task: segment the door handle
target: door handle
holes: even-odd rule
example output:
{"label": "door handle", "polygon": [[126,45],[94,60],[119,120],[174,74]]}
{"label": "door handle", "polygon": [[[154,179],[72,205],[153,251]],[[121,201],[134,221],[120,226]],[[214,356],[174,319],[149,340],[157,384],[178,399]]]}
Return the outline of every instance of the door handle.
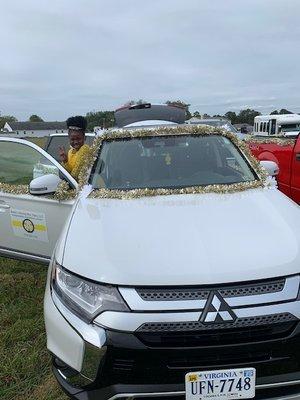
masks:
{"label": "door handle", "polygon": [[300,153],[296,153],[295,157],[297,161],[300,161]]}

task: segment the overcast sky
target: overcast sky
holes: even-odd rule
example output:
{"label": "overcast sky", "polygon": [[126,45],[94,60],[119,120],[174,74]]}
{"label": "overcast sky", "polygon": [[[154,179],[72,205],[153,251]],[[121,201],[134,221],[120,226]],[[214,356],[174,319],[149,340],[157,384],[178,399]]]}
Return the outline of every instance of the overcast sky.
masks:
{"label": "overcast sky", "polygon": [[82,114],[92,110],[112,110],[132,99],[142,99],[156,103],[179,99],[191,104],[191,111],[198,110],[202,113],[216,114],[251,107],[265,113],[283,107],[300,113],[300,55],[299,51],[300,27],[300,0],[98,0],[1,0],[0,45],[1,56],[0,67],[0,113],[14,115],[20,120],[26,120],[32,114],[38,114],[46,120],[65,120],[69,115]]}

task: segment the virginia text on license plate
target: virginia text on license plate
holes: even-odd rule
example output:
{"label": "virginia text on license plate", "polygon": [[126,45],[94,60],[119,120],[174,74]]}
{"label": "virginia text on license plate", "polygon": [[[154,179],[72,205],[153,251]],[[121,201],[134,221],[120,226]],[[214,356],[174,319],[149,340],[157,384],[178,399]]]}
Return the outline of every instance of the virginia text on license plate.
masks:
{"label": "virginia text on license plate", "polygon": [[248,399],[255,397],[256,370],[253,368],[243,368],[241,369],[233,369],[209,371],[193,372],[186,374],[185,378],[186,400],[223,399],[221,400]]}

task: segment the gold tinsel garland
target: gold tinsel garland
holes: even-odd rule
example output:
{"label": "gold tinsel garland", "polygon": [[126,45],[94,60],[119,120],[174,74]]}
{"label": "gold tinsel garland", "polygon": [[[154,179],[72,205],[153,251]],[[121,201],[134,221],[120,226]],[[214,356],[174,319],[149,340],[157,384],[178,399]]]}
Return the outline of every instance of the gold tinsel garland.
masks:
{"label": "gold tinsel garland", "polygon": [[72,199],[76,197],[77,193],[78,192],[74,189],[70,189],[68,182],[64,181],[60,182],[54,195],[53,198],[60,201],[64,201]]}
{"label": "gold tinsel garland", "polygon": [[13,185],[5,183],[1,183],[0,181],[0,192],[1,192],[18,195],[23,194],[29,194],[29,186],[27,185]]}
{"label": "gold tinsel garland", "polygon": [[180,135],[185,136],[190,135],[203,136],[218,135],[226,137],[230,140],[239,148],[240,148],[259,177],[259,180],[234,184],[225,184],[187,187],[179,189],[147,188],[143,189],[123,190],[101,189],[93,190],[89,196],[91,198],[103,198],[130,199],[150,196],[184,194],[226,193],[236,192],[266,186],[267,173],[260,165],[259,161],[253,157],[247,144],[240,140],[233,134],[220,128],[199,126],[177,126],[175,127],[167,127],[155,129],[131,130],[114,130],[108,131],[103,135],[96,138],[93,144],[87,161],[79,176],[79,190],[88,183],[90,171],[97,157],[103,142],[106,141],[121,139],[141,138],[157,136],[176,136]]}
{"label": "gold tinsel garland", "polygon": [[283,137],[274,137],[268,138],[270,137],[254,136],[248,136],[245,138],[245,142],[251,144],[273,144],[281,146],[294,146],[296,139],[297,138],[294,139],[282,136]]}
{"label": "gold tinsel garland", "polygon": [[[227,138],[237,146],[243,152],[250,164],[257,174],[259,178],[258,180],[239,183],[188,187],[179,189],[165,189],[161,188],[151,189],[147,188],[143,189],[125,190],[98,189],[92,191],[89,197],[96,198],[104,198],[127,199],[137,198],[147,196],[182,194],[227,193],[237,192],[255,188],[268,186],[266,180],[268,175],[266,171],[261,167],[259,161],[251,154],[247,142],[239,140],[235,135],[223,129],[219,128],[203,126],[185,126],[167,127],[152,129],[131,130],[123,129],[106,131],[105,133],[95,139],[79,175],[79,186],[77,190],[69,189],[68,183],[64,181],[60,183],[56,192],[53,197],[60,201],[72,199],[77,195],[88,182],[91,169],[98,156],[99,152],[104,141],[161,136],[176,136],[180,135],[184,136],[191,135],[202,136],[219,135]],[[29,194],[28,186],[14,186],[0,183],[0,191],[17,194]]]}
{"label": "gold tinsel garland", "polygon": [[128,200],[143,197],[163,196],[170,195],[193,194],[199,194],[216,193],[223,194],[237,192],[255,188],[264,187],[264,184],[260,181],[254,181],[252,182],[245,182],[233,184],[220,184],[201,186],[197,186],[173,189],[156,188],[152,189],[147,188],[143,189],[121,190],[99,189],[92,192],[89,196],[89,198],[97,198],[120,199]]}

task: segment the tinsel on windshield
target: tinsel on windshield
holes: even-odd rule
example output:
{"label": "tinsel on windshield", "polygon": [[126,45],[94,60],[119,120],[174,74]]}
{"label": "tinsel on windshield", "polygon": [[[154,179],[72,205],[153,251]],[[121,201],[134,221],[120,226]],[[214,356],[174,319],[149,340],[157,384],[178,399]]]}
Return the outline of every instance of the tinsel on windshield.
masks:
{"label": "tinsel on windshield", "polygon": [[[170,136],[187,136],[191,135],[200,136],[207,136],[216,135],[228,138],[237,147],[241,150],[249,163],[258,176],[257,180],[231,184],[217,184],[202,186],[198,186],[169,189],[159,188],[148,188],[128,190],[94,189],[89,196],[93,198],[102,198],[131,199],[148,196],[191,194],[220,193],[220,194],[238,192],[256,188],[268,186],[267,179],[268,174],[260,165],[259,161],[250,153],[248,142],[240,140],[233,134],[223,129],[219,128],[204,126],[185,126],[165,127],[150,129],[123,129],[109,130],[95,138],[78,178],[78,190],[70,189],[67,181],[61,181],[55,194],[49,197],[62,201],[75,198],[77,195],[88,182],[91,170],[99,154],[102,144],[106,141],[111,141],[123,139]],[[28,185],[17,186],[0,183],[0,191],[16,194],[29,194]]]}
{"label": "tinsel on windshield", "polygon": [[187,136],[191,135],[200,136],[206,136],[217,135],[225,137],[232,141],[244,154],[250,164],[259,177],[259,180],[243,182],[232,184],[218,184],[169,189],[159,188],[149,188],[126,190],[121,190],[101,188],[93,190],[89,196],[91,198],[102,198],[131,199],[149,196],[192,194],[219,193],[221,194],[237,192],[267,186],[267,172],[261,166],[258,160],[251,155],[248,145],[229,132],[224,129],[204,126],[177,126],[175,127],[167,127],[152,129],[130,130],[125,129],[121,130],[111,130],[96,138],[93,144],[87,161],[79,176],[79,190],[88,183],[90,172],[93,165],[97,158],[104,141],[110,141],[122,139],[126,139],[168,136]]}

